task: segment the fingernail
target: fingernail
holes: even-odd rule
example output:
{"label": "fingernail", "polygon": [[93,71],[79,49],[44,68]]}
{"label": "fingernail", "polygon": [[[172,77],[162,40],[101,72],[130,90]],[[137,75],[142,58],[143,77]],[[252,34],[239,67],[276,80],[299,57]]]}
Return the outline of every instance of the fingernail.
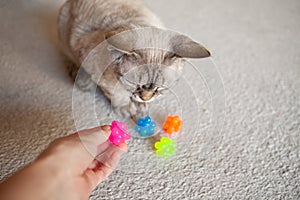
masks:
{"label": "fingernail", "polygon": [[121,148],[124,152],[123,153],[127,152],[128,148],[127,144],[125,142],[121,144],[120,143],[119,148]]}
{"label": "fingernail", "polygon": [[103,131],[110,131],[110,126],[108,125],[104,125],[100,127]]}
{"label": "fingernail", "polygon": [[110,130],[110,126],[109,125],[105,125],[100,127],[102,131],[103,131],[107,138],[110,136],[111,131]]}

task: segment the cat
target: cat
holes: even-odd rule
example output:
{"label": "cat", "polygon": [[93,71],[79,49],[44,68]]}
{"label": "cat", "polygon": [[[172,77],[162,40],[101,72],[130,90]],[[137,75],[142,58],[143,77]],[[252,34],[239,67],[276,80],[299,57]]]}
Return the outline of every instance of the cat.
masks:
{"label": "cat", "polygon": [[[148,104],[159,96],[175,81],[179,79],[186,58],[204,58],[210,56],[210,52],[203,46],[188,37],[178,33],[169,35],[168,37],[160,37],[158,33],[166,29],[162,23],[146,6],[143,0],[69,0],[64,3],[59,12],[58,25],[59,38],[63,48],[64,52],[71,61],[70,74],[75,78],[80,67],[90,51],[103,41],[107,41],[107,47],[108,55],[115,61],[103,70],[101,81],[94,80],[103,92],[106,97],[110,100],[113,108],[118,114],[125,116],[130,116],[135,119],[147,115],[148,109]],[[81,81],[76,81],[79,87],[84,88],[89,88],[89,82],[97,70],[88,70],[87,66],[83,65],[83,77]],[[165,43],[168,47],[169,51],[163,50],[158,48],[134,49],[132,45],[140,41],[146,44],[149,42],[156,46],[155,44]],[[142,28],[151,28],[159,30],[145,35],[135,33],[135,36],[122,37],[122,33],[129,31],[133,31]]]}

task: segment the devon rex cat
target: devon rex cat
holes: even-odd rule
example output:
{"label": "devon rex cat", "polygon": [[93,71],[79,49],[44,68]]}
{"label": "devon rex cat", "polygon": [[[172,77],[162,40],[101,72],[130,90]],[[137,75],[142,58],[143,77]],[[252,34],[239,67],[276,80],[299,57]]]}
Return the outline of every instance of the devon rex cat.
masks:
{"label": "devon rex cat", "polygon": [[[134,37],[130,40],[126,39],[122,41],[108,40],[120,32],[141,28],[151,27],[165,29],[160,21],[145,5],[144,1],[140,0],[68,0],[61,8],[58,21],[59,37],[65,53],[73,63],[71,73],[75,76],[84,59],[90,51],[103,41],[106,40],[110,46],[107,48],[110,53],[109,55],[116,60],[110,66],[105,69],[100,82],[96,82],[109,100],[110,98],[112,106],[117,113],[122,114],[129,115],[135,119],[138,117],[143,117],[147,112],[148,103],[161,94],[161,91],[167,89],[169,77],[173,77],[173,81],[180,77],[172,75],[172,71],[180,76],[184,62],[184,58],[200,58],[209,57],[210,53],[201,45],[186,36],[179,34],[174,34],[170,37],[163,38],[160,40],[166,43],[171,51],[166,51],[159,49],[132,49],[132,43],[141,40],[159,43],[161,41],[153,39],[158,36],[155,34],[139,37]],[[126,74],[133,70],[135,75],[135,80],[147,80],[142,82],[130,80],[123,78]],[[94,72],[90,72],[85,75],[90,76]],[[114,88],[117,83],[121,87]],[[78,82],[80,87],[85,84]]]}

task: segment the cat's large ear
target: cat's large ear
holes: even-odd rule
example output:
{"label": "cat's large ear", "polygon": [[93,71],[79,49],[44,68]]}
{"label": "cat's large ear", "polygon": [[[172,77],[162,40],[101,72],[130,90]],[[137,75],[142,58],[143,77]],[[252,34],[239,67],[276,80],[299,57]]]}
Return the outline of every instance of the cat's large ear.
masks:
{"label": "cat's large ear", "polygon": [[124,54],[128,54],[128,55],[132,54],[133,48],[133,38],[131,34],[117,34],[123,31],[123,30],[118,29],[116,30],[110,31],[106,33],[105,34],[105,38],[109,45],[109,50],[110,50],[114,53]]}
{"label": "cat's large ear", "polygon": [[178,34],[174,36],[173,36],[170,42],[171,42],[171,46],[173,51],[178,57],[187,58],[203,58],[208,57],[211,55],[209,51],[204,47],[198,43],[194,41],[190,38],[184,35]]}

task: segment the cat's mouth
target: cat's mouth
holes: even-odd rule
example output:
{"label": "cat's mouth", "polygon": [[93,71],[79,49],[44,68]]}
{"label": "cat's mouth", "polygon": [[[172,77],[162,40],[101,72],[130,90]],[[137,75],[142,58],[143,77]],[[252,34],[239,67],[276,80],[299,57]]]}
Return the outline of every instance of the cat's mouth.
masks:
{"label": "cat's mouth", "polygon": [[154,95],[151,97],[141,97],[138,95],[134,93],[132,95],[132,100],[137,102],[144,103],[149,103],[153,101],[156,97],[158,95]]}

